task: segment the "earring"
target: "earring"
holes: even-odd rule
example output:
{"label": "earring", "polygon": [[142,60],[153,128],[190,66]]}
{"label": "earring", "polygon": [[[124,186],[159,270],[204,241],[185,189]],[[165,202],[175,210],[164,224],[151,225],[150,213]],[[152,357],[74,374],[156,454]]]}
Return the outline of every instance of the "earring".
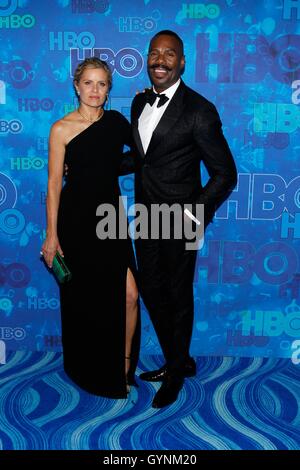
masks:
{"label": "earring", "polygon": [[78,96],[80,96],[80,91],[78,90],[76,90]]}

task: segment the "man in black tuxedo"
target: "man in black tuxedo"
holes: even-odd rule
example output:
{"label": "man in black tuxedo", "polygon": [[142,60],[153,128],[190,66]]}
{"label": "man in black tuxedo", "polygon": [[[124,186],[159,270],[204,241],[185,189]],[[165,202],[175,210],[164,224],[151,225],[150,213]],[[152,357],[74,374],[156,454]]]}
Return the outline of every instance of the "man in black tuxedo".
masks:
{"label": "man in black tuxedo", "polygon": [[[185,60],[182,41],[176,33],[166,30],[156,34],[150,42],[147,66],[153,89],[137,95],[133,100],[131,114],[135,150],[137,154],[135,176],[135,202],[145,204],[150,210],[151,204],[192,204],[193,209],[198,204],[204,204],[204,227],[211,221],[216,209],[229,195],[236,184],[236,169],[230,150],[221,130],[221,121],[214,105],[199,94],[187,87],[180,78],[185,65]],[[145,304],[148,310],[164,355],[166,363],[161,369],[141,374],[140,379],[148,381],[162,381],[161,387],[155,395],[152,406],[158,409],[175,402],[186,378],[196,375],[196,365],[189,353],[193,324],[194,309],[193,298],[193,281],[197,250],[186,250],[186,239],[158,239],[136,239],[136,250],[139,273],[139,288]],[[201,186],[200,165],[201,160],[205,164],[210,177],[206,185]],[[184,217],[184,223],[192,223],[194,213]]]}

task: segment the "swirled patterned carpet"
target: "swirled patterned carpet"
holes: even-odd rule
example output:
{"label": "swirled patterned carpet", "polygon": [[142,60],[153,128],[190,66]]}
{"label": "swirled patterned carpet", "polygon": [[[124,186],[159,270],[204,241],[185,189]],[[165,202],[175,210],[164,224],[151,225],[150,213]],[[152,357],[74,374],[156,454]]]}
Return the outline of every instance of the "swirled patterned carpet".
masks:
{"label": "swirled patterned carpet", "polygon": [[[162,410],[151,409],[151,401],[159,384],[149,384],[139,381],[139,388],[132,388],[128,400],[111,400],[93,396],[80,390],[64,374],[61,353],[17,351],[8,353],[6,364],[0,366],[0,449],[31,450],[87,450],[91,449],[114,450],[186,450],[203,449],[207,450],[248,449],[300,449],[300,411],[298,402],[300,395],[300,365],[293,365],[289,359],[214,357],[197,358],[198,370],[197,378],[188,379],[176,403]],[[149,356],[141,359],[139,371],[155,368],[161,365],[161,358]]]}

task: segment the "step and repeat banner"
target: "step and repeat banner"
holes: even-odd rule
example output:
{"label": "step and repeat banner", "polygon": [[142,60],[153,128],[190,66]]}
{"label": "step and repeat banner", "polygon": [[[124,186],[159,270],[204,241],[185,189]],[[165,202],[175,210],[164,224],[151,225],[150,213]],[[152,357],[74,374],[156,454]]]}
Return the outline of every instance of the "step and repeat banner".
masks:
{"label": "step and repeat banner", "polygon": [[[300,245],[300,0],[220,0],[214,3],[150,0],[0,0],[0,321],[0,362],[5,362],[5,351],[19,349],[61,351],[60,304],[57,284],[42,264],[39,253],[46,227],[47,143],[50,124],[76,107],[72,84],[73,72],[79,62],[86,57],[97,56],[107,61],[112,69],[114,82],[108,108],[120,110],[129,120],[131,102],[136,92],[149,85],[146,67],[146,58],[149,39],[161,29],[174,29],[184,40],[187,67],[182,79],[191,87],[215,103],[221,115],[224,132],[236,161],[239,173],[238,184],[231,197],[218,211],[207,231],[205,244],[198,256],[194,283],[195,305],[195,324],[192,348],[193,355],[291,356],[296,364],[300,355],[300,271],[299,267]],[[143,308],[142,354],[160,353],[159,347],[147,312]],[[133,202],[133,174],[120,179],[122,193],[128,197],[128,203]],[[82,312],[82,335],[89,335]]]}

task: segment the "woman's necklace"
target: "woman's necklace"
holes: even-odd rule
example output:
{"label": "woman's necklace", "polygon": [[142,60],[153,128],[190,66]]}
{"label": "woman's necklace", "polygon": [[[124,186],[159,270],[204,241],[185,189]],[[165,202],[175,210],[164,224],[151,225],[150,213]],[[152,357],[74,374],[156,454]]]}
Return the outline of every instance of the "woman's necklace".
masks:
{"label": "woman's necklace", "polygon": [[102,107],[98,117],[97,118],[93,120],[89,118],[82,113],[79,108],[77,110],[79,114],[80,114],[82,118],[91,123],[93,123],[101,119],[104,113],[104,111]]}

